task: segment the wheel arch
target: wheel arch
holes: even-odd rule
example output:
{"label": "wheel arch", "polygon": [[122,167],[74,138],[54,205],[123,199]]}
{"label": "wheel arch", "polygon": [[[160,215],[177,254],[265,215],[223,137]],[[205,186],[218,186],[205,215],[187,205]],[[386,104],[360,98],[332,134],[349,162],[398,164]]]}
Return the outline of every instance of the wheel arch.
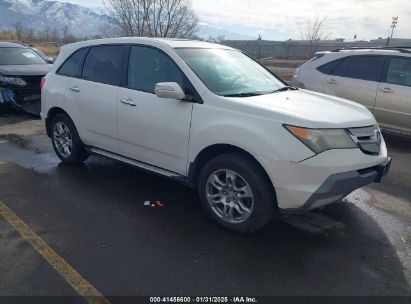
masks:
{"label": "wheel arch", "polygon": [[69,114],[61,108],[59,107],[52,107],[48,112],[45,121],[46,131],[49,138],[51,138],[52,134],[51,125],[53,120],[56,115],[60,114],[64,114],[71,118]]}
{"label": "wheel arch", "polygon": [[200,151],[193,162],[190,163],[189,166],[188,174],[190,182],[190,186],[197,189],[198,179],[201,171],[207,162],[212,159],[220,155],[232,153],[242,155],[248,158],[258,166],[264,174],[264,176],[267,180],[272,188],[274,194],[276,197],[276,192],[273,184],[268,174],[260,162],[249,152],[242,148],[229,144],[214,144],[207,147]]}

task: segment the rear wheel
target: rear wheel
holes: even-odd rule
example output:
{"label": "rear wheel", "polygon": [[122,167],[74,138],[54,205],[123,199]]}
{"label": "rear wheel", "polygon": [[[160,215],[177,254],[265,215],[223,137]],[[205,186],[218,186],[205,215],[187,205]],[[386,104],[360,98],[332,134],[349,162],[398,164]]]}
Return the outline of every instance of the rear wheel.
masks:
{"label": "rear wheel", "polygon": [[203,206],[212,219],[222,226],[238,233],[251,233],[265,226],[272,218],[276,210],[276,203],[273,188],[261,167],[253,160],[246,156],[239,154],[225,154],[216,157],[207,163],[200,174],[198,186],[199,195]]}
{"label": "rear wheel", "polygon": [[81,140],[76,129],[74,124],[68,116],[64,114],[59,114],[54,117],[51,126],[51,131],[52,141],[53,147],[57,155],[63,162],[71,164],[79,164],[83,162],[87,159],[89,155],[85,149],[84,145]]}

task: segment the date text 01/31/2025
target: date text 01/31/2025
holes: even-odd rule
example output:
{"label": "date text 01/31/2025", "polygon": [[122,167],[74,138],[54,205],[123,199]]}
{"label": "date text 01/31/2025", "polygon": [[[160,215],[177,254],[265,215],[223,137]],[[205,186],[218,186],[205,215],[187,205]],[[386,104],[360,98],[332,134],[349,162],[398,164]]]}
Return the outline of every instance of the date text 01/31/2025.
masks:
{"label": "date text 01/31/2025", "polygon": [[234,297],[150,297],[150,303],[258,303],[257,299],[253,297],[248,297],[236,296]]}

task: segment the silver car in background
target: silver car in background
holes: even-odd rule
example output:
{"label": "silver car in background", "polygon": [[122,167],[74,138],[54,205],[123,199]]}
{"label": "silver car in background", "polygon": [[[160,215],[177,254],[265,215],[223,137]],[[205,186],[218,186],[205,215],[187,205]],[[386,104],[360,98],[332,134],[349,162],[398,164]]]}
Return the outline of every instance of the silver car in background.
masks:
{"label": "silver car in background", "polygon": [[373,113],[383,130],[411,136],[411,48],[371,48],[363,49],[359,48],[343,49],[327,52],[317,52],[315,57],[296,70],[293,79],[293,85],[300,88],[311,90],[355,101],[365,106]]}

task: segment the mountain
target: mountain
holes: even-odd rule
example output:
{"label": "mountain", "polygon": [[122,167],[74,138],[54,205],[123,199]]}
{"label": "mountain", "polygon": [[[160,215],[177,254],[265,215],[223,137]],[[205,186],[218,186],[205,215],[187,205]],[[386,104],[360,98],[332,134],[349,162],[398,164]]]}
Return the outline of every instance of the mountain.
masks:
{"label": "mountain", "polygon": [[[93,10],[76,4],[49,0],[0,0],[0,29],[4,29],[13,30],[13,25],[17,22],[22,23],[24,27],[33,29],[39,33],[43,33],[48,26],[52,32],[55,28],[60,32],[69,24],[69,33],[79,37],[90,37],[101,34],[103,28],[109,33],[111,28],[109,18],[97,10]],[[222,28],[218,26],[200,23],[197,36],[204,39],[213,38],[217,38],[221,36],[228,40],[240,40],[255,39],[255,38]]]}
{"label": "mountain", "polygon": [[109,27],[109,20],[107,16],[98,13],[88,8],[75,4],[56,1],[42,0],[0,0],[0,29],[12,29],[14,23],[20,22],[26,27],[32,28],[38,32],[42,32],[48,25],[52,30],[56,28],[61,31],[66,25],[69,25],[69,33],[81,37],[90,37],[101,33],[101,29]]}

